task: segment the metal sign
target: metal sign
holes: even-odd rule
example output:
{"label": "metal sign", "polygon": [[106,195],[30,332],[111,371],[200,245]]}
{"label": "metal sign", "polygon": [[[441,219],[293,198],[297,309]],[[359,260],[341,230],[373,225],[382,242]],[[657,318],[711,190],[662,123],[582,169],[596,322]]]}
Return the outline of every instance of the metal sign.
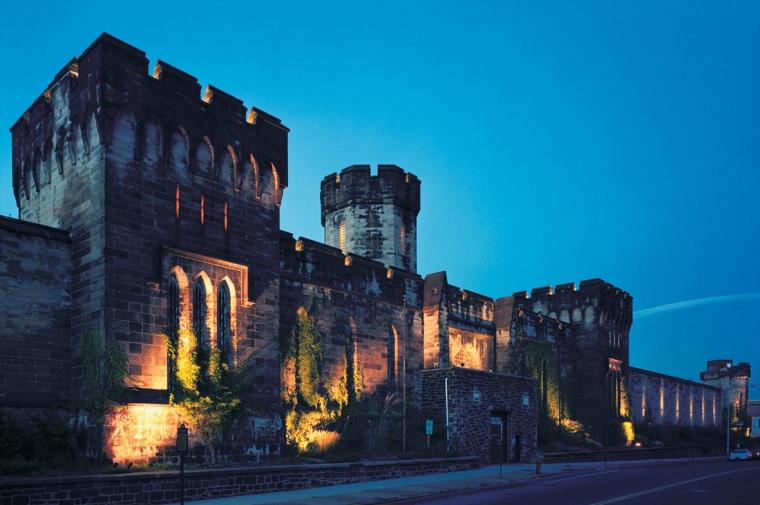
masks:
{"label": "metal sign", "polygon": [[177,430],[176,448],[179,453],[187,452],[188,448],[188,430],[183,423]]}
{"label": "metal sign", "polygon": [[426,435],[432,435],[433,433],[433,421],[431,420],[426,420]]}

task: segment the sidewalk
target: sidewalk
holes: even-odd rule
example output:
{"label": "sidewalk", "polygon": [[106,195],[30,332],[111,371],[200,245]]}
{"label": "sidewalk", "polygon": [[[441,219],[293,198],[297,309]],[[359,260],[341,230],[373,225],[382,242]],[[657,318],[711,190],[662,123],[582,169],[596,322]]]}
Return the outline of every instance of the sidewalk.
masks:
{"label": "sidewalk", "polygon": [[[535,464],[511,464],[502,466],[502,479],[499,478],[499,465],[493,465],[474,470],[422,476],[418,476],[324,487],[195,501],[187,501],[187,505],[258,505],[262,504],[315,505],[354,505],[385,502],[446,493],[538,478],[549,478],[563,472],[568,472],[567,478],[573,478],[571,471],[588,470],[602,471],[605,467],[604,462],[562,463],[542,465],[540,474],[535,473]],[[607,469],[631,468],[646,465],[691,463],[692,459],[617,461],[607,463]],[[698,458],[694,461],[708,461],[714,458]]]}

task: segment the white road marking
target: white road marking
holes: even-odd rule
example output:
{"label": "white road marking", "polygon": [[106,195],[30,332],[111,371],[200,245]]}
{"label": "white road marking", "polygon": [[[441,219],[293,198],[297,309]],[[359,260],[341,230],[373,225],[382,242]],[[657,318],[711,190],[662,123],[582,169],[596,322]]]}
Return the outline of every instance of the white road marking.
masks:
{"label": "white road marking", "polygon": [[682,485],[712,478],[724,475],[746,471],[757,470],[757,468],[752,468],[748,469],[738,470],[705,476],[680,482],[636,493],[631,494],[592,504],[590,505],[606,505],[608,504],[626,500],[644,495]]}
{"label": "white road marking", "polygon": [[571,477],[560,479],[552,480],[547,482],[557,482],[576,479],[578,478],[582,478],[591,476],[603,474],[607,475],[613,473],[618,473],[618,471],[612,471],[608,472],[599,472],[588,474]]}

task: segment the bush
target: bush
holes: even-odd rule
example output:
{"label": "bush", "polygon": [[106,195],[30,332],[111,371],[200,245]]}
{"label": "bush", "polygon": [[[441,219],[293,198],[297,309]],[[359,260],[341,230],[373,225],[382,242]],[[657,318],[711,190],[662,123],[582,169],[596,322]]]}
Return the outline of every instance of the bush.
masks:
{"label": "bush", "polygon": [[83,455],[86,448],[86,432],[69,425],[66,419],[56,412],[44,411],[39,414],[15,414],[0,408],[0,475],[28,475],[43,474],[57,471],[74,469],[87,465]]}

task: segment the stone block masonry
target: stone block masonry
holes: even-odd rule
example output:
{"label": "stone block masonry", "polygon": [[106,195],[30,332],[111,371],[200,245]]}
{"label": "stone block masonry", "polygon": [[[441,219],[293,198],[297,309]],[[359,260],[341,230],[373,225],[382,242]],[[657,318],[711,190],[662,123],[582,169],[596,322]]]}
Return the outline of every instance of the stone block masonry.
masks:
{"label": "stone block masonry", "polygon": [[[420,460],[309,465],[267,466],[249,468],[189,471],[184,474],[187,501],[257,494],[276,491],[303,489],[411,476],[468,470],[479,468],[476,457],[433,460]],[[31,479],[7,478],[0,479],[0,505],[74,505],[100,503],[119,504],[145,503],[162,504],[179,501],[179,472],[155,472],[116,475],[106,475],[79,477],[60,477]]]}
{"label": "stone block masonry", "polygon": [[657,425],[670,426],[708,427],[721,425],[725,399],[723,391],[717,387],[698,383],[636,368],[630,367],[629,374],[631,409],[631,416],[634,423],[651,422]]}
{"label": "stone block masonry", "polygon": [[504,444],[518,437],[521,443],[508,450],[520,450],[516,455],[509,451],[505,461],[527,461],[535,449],[537,441],[537,381],[531,378],[459,368],[422,370],[422,385],[424,393],[422,401],[422,412],[434,415],[434,425],[445,426],[446,404],[445,388],[448,381],[449,432],[451,448],[462,454],[477,456],[484,465],[491,462],[492,450],[491,425],[493,416],[505,416],[506,428],[503,434]]}
{"label": "stone block masonry", "polygon": [[61,406],[70,401],[72,356],[71,351],[71,240],[68,233],[49,227],[0,217],[0,310],[2,319],[0,329],[0,406],[27,407],[50,407]]}
{"label": "stone block masonry", "polygon": [[[181,291],[181,327],[189,326],[192,286],[201,279],[206,284],[208,337],[215,337],[216,315],[211,312],[222,282],[231,290],[232,350],[236,360],[255,352],[260,400],[275,401],[278,397],[277,339],[279,334],[278,295],[279,207],[288,178],[287,129],[276,118],[254,107],[247,113],[241,101],[210,85],[202,97],[198,80],[160,60],[151,75],[144,52],[104,33],[78,57],[71,61],[11,129],[13,137],[14,191],[22,219],[63,229],[71,236],[71,322],[73,355],[77,355],[79,333],[89,325],[116,338],[128,352],[133,383],[140,389],[132,400],[166,402],[166,348],[161,334],[166,331],[167,284],[173,274],[187,279]],[[71,368],[72,399],[81,395],[81,368],[75,362]]]}

